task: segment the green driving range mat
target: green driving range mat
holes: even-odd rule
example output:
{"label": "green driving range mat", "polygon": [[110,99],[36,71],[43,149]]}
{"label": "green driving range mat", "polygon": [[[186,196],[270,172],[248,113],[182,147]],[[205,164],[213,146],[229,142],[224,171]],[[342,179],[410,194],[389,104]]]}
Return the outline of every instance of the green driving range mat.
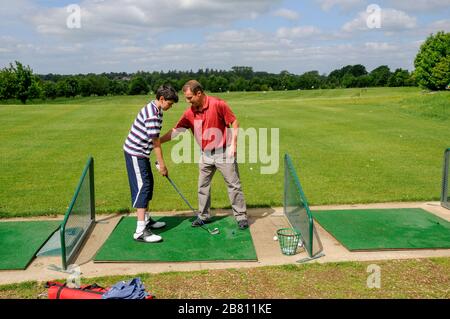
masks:
{"label": "green driving range mat", "polygon": [[60,225],[62,221],[22,221],[18,222],[0,222],[0,270],[18,270],[25,269],[32,260],[35,255],[53,233]]}
{"label": "green driving range mat", "polygon": [[176,262],[199,261],[235,261],[239,260],[252,261],[258,261],[249,229],[243,230],[239,229],[233,216],[213,217],[211,222],[205,225],[210,229],[219,228],[220,234],[212,235],[206,230],[199,227],[191,227],[193,217],[157,217],[153,219],[166,222],[166,228],[151,231],[163,237],[163,241],[159,243],[145,243],[134,241],[133,236],[136,226],[136,217],[123,217],[118,225],[94,258],[94,262]]}
{"label": "green driving range mat", "polygon": [[369,250],[410,249],[427,249],[450,248],[450,223],[443,219],[422,209],[371,209],[367,210],[344,210],[322,211],[314,211],[313,216],[316,221],[350,251]]}

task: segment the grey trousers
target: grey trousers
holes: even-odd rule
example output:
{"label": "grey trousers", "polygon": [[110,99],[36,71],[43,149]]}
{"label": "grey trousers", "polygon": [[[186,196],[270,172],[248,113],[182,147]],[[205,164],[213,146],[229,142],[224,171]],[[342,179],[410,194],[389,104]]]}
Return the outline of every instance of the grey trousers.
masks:
{"label": "grey trousers", "polygon": [[246,205],[241,185],[238,168],[238,165],[235,159],[227,162],[226,153],[224,152],[213,154],[202,152],[199,165],[198,195],[199,209],[199,217],[203,220],[210,218],[211,194],[211,182],[216,170],[219,170],[223,176],[228,190],[228,194],[233,213],[237,221],[243,220],[247,219]]}

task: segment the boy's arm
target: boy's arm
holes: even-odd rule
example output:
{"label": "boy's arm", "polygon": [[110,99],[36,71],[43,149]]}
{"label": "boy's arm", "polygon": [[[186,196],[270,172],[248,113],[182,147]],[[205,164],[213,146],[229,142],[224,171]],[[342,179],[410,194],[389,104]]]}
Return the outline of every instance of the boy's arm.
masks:
{"label": "boy's arm", "polygon": [[168,176],[168,171],[163,158],[163,155],[161,147],[161,142],[160,138],[152,138],[153,145],[153,149],[155,153],[157,160],[159,164],[159,172],[164,176]]}

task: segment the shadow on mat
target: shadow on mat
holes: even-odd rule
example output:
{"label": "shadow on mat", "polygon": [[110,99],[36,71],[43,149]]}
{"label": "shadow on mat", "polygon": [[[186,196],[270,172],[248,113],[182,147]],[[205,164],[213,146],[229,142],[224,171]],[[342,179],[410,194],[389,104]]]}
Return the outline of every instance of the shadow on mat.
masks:
{"label": "shadow on mat", "polygon": [[[161,217],[152,217],[157,221],[166,222],[166,227],[159,229],[155,229],[151,231],[159,235],[171,229],[175,228],[188,219],[189,223],[188,227],[192,227],[191,224],[197,217],[195,216],[165,216]],[[212,229],[217,226],[214,225],[216,222],[228,217],[230,216],[215,216],[211,217],[211,222],[210,222],[204,225],[206,226],[204,227]],[[201,227],[196,227],[199,228]]]}

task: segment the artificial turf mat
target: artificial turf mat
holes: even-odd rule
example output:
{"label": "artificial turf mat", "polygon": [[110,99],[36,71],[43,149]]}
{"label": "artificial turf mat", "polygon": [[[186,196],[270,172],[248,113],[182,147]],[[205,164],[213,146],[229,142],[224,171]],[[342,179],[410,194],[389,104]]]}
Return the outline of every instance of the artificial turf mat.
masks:
{"label": "artificial turf mat", "polygon": [[0,222],[0,270],[21,270],[27,267],[38,251],[52,234],[60,225],[62,221],[21,221],[19,222]]}
{"label": "artificial turf mat", "polygon": [[450,248],[450,223],[445,220],[423,210],[424,209],[379,209],[357,210],[346,210],[312,211],[313,216],[320,225],[346,247],[349,251],[368,250],[413,249],[427,249]]}
{"label": "artificial turf mat", "polygon": [[212,222],[206,225],[209,229],[219,228],[220,233],[216,235],[209,234],[207,230],[197,227],[192,227],[191,224],[194,218],[184,217],[157,217],[153,219],[167,222],[166,228],[151,231],[163,237],[163,241],[159,243],[143,243],[135,241],[132,236],[136,227],[136,217],[123,217],[118,225],[94,258],[94,262],[176,262],[199,261],[235,261],[239,260],[252,261],[258,261],[249,229],[240,231],[234,218],[230,216],[222,217],[213,217]]}

